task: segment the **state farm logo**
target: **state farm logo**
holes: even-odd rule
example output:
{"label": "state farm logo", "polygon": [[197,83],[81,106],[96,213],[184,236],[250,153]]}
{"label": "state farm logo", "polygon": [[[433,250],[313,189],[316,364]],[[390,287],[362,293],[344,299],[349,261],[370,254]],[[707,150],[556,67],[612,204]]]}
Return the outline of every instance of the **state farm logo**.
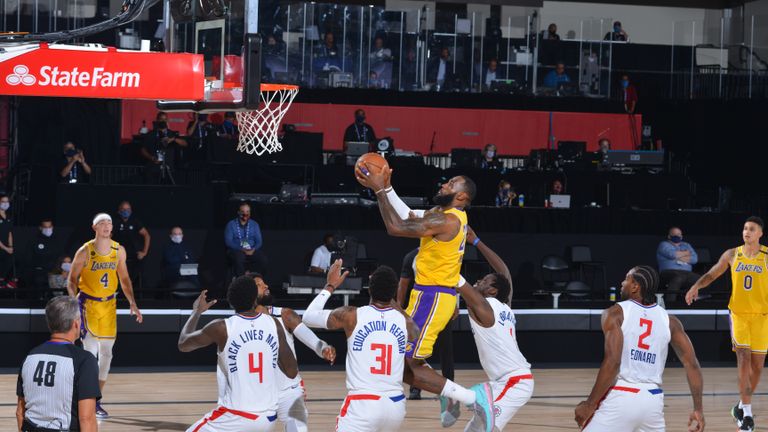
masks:
{"label": "state farm logo", "polygon": [[28,66],[22,65],[18,65],[13,68],[13,73],[8,75],[6,78],[6,82],[10,85],[15,86],[21,84],[28,86],[35,84],[37,80],[35,76],[30,74]]}
{"label": "state farm logo", "polygon": [[141,75],[135,72],[109,71],[102,67],[95,67],[89,70],[80,70],[77,66],[69,70],[61,69],[57,66],[42,66],[36,76],[30,73],[30,69],[25,65],[17,65],[13,68],[13,72],[6,77],[6,81],[9,85],[16,86],[20,84],[27,86],[35,85],[45,87],[49,86],[58,87],[130,88],[139,88]]}

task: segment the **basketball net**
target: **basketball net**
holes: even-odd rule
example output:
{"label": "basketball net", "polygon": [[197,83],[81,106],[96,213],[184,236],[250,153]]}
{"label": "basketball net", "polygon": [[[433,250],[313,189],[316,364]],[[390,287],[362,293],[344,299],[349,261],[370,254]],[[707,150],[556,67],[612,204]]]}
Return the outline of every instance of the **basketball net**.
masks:
{"label": "basketball net", "polygon": [[260,156],[265,153],[273,153],[282,150],[282,146],[278,140],[278,130],[281,122],[298,92],[298,86],[292,85],[262,84],[260,93],[261,101],[259,109],[254,111],[236,111],[239,130],[239,139],[237,151]]}

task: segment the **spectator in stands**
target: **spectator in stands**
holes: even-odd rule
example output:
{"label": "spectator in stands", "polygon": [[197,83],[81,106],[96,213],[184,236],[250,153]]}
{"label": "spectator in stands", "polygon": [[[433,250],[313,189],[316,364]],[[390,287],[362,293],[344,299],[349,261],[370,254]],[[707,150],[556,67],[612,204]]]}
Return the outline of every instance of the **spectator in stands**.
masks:
{"label": "spectator in stands", "polygon": [[595,155],[594,159],[597,164],[598,171],[599,170],[611,168],[608,159],[608,153],[611,149],[611,143],[609,139],[605,138],[601,138],[598,143],[598,149]]}
{"label": "spectator in stands", "polygon": [[357,109],[354,114],[354,122],[346,128],[344,135],[344,142],[368,142],[372,147],[376,140],[375,132],[371,125],[365,122],[366,120],[366,115],[365,111],[361,109]]}
{"label": "spectator in stands", "polygon": [[545,77],[543,86],[549,88],[555,89],[565,83],[570,83],[571,80],[565,71],[565,66],[563,62],[558,62],[555,69],[549,72]]}
{"label": "spectator in stands", "polygon": [[638,100],[637,91],[634,85],[630,81],[628,75],[624,74],[621,78],[622,95],[622,99],[624,103],[624,107],[626,112],[630,114],[634,114]]}
{"label": "spectator in stands", "polygon": [[495,198],[495,207],[511,207],[516,204],[517,195],[509,182],[503,179],[499,184],[497,194]]}
{"label": "spectator in stands", "polygon": [[130,202],[126,201],[122,201],[118,207],[117,215],[114,219],[113,239],[122,245],[126,252],[126,264],[134,287],[141,288],[144,260],[150,250],[151,237],[148,231],[142,222],[133,214]]}
{"label": "spectator in stands", "polygon": [[598,148],[598,153],[603,154],[603,155],[609,153],[607,152],[611,150],[611,143],[609,139],[605,138],[601,138],[598,143],[599,149]]}
{"label": "spectator in stands", "polygon": [[417,69],[416,52],[413,47],[409,47],[406,53],[402,66],[402,72],[401,76],[402,82],[402,88],[405,90],[412,90],[415,88],[417,80]]}
{"label": "spectator in stands", "polygon": [[494,144],[488,143],[490,144],[486,144],[481,154],[480,168],[484,169],[499,170],[501,167],[501,163],[498,157],[497,148]]}
{"label": "spectator in stands", "polygon": [[488,62],[487,67],[483,70],[482,77],[482,84],[484,90],[490,90],[493,82],[497,79],[501,78],[497,71],[498,67],[498,62],[495,58],[491,58]]}
{"label": "spectator in stands", "polygon": [[604,40],[611,41],[628,41],[628,35],[624,30],[620,21],[615,21],[613,24],[613,29],[605,34]]}
{"label": "spectator in stands", "polygon": [[369,60],[371,64],[371,69],[375,69],[375,67],[383,63],[392,61],[392,54],[390,49],[385,47],[385,42],[383,36],[377,36],[374,40],[374,45],[370,54],[369,55]]}
{"label": "spectator in stands", "polygon": [[209,146],[209,139],[217,134],[217,127],[209,121],[207,113],[199,113],[188,123],[186,133],[188,138],[186,139],[190,150],[194,154],[193,159],[198,160],[205,160]]}
{"label": "spectator in stands", "polygon": [[376,71],[370,71],[368,81],[368,88],[377,89],[382,88],[382,84],[380,80]]}
{"label": "spectator in stands", "polygon": [[63,147],[63,154],[62,167],[59,173],[61,178],[64,182],[71,183],[85,182],[92,171],[90,166],[86,161],[82,150],[75,147],[74,143],[70,142],[66,142]]}
{"label": "spectator in stands", "polygon": [[[177,131],[169,129],[167,120],[158,120],[154,122],[154,129],[144,136],[144,140],[143,145],[140,151],[141,155],[147,162],[150,167],[161,167],[165,163],[168,167],[173,167],[176,161],[176,152],[179,147],[187,147],[187,141],[181,137]],[[160,111],[157,118],[164,118],[161,116],[166,114]],[[153,171],[159,172],[159,168]]]}
{"label": "spectator in stands", "polygon": [[554,195],[561,195],[565,193],[565,190],[563,182],[559,179],[554,179],[551,185],[551,194]]}
{"label": "spectator in stands", "polygon": [[560,37],[557,32],[557,26],[555,23],[551,23],[548,27],[547,31],[543,33],[543,40],[550,40],[559,41]]}
{"label": "spectator in stands", "polygon": [[266,39],[266,42],[264,46],[264,54],[267,56],[280,57],[284,57],[286,44],[282,39],[278,40],[278,38],[273,34],[269,34]]}
{"label": "spectator in stands", "polygon": [[4,194],[0,194],[0,289],[5,288],[16,288],[17,284],[14,267],[14,255],[13,222],[10,214],[8,211],[10,207],[10,200],[8,196]]}
{"label": "spectator in stands", "polygon": [[245,274],[246,269],[246,265],[253,265],[251,270],[265,275],[266,267],[266,258],[261,249],[263,244],[261,231],[258,223],[251,219],[251,209],[248,203],[243,203],[239,206],[238,217],[230,221],[225,228],[225,243],[227,247],[227,254],[233,267],[234,276],[241,276]]}
{"label": "spectator in stands", "polygon": [[335,239],[333,234],[328,233],[323,238],[323,244],[317,247],[314,251],[311,260],[309,271],[311,273],[326,273],[328,268],[330,267],[332,253],[336,249],[335,244]]}
{"label": "spectator in stands", "polygon": [[664,288],[666,285],[666,293],[665,297],[667,301],[672,301],[676,300],[679,294],[687,292],[690,287],[698,280],[700,276],[692,271],[692,266],[696,264],[698,260],[698,256],[694,248],[688,243],[683,241],[683,235],[682,230],[678,227],[670,227],[667,238],[659,244],[656,254],[660,276],[660,283],[659,288]]}
{"label": "spectator in stands", "polygon": [[180,269],[182,264],[192,264],[197,262],[184,240],[184,234],[181,227],[176,226],[171,229],[169,238],[164,247],[163,252],[164,279],[169,287],[181,280],[188,281],[196,286],[199,286],[197,275],[181,276]]}
{"label": "spectator in stands", "polygon": [[315,57],[319,58],[334,59],[340,58],[340,53],[335,41],[335,37],[333,32],[329,30],[324,35],[323,43],[316,46]]}
{"label": "spectator in stands", "polygon": [[67,282],[71,268],[72,257],[68,256],[58,257],[55,265],[48,274],[48,287],[52,290],[54,295],[57,295],[66,293],[67,286]]}
{"label": "spectator in stands", "polygon": [[453,63],[451,60],[451,54],[449,48],[443,47],[440,52],[440,55],[431,59],[427,67],[427,82],[434,85],[436,90],[443,90],[450,89],[454,87],[456,77],[453,71]]}
{"label": "spectator in stands", "polygon": [[57,259],[59,258],[62,252],[59,242],[55,235],[53,223],[49,217],[41,221],[36,239],[29,244],[30,250],[30,264],[31,270],[30,279],[32,286],[36,289],[42,290],[48,288],[48,274],[55,268]]}
{"label": "spectator in stands", "polygon": [[239,129],[236,123],[236,117],[234,112],[226,112],[224,116],[224,120],[219,129],[219,134],[222,138],[231,139],[237,139],[239,135]]}

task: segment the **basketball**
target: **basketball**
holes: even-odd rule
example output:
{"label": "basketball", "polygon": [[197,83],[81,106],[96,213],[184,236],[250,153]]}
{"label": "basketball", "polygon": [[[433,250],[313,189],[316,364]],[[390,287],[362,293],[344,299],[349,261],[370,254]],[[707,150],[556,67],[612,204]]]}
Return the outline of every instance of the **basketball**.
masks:
{"label": "basketball", "polygon": [[366,153],[359,157],[355,164],[358,167],[363,168],[364,164],[370,171],[375,169],[379,171],[389,167],[387,162],[384,157],[377,153]]}

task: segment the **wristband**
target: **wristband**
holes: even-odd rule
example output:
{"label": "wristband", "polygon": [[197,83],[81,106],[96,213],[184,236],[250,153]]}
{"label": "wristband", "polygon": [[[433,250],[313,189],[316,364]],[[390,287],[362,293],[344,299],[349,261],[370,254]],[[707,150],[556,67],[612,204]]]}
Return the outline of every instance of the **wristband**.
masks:
{"label": "wristband", "polygon": [[[332,284],[328,283],[324,286],[324,288],[331,287],[332,290],[334,290],[338,287],[336,287]],[[320,294],[324,293],[322,292],[326,292],[328,291],[324,289]]]}
{"label": "wristband", "polygon": [[474,241],[473,242],[473,246],[477,246],[477,245],[480,241],[479,237],[476,237]]}

